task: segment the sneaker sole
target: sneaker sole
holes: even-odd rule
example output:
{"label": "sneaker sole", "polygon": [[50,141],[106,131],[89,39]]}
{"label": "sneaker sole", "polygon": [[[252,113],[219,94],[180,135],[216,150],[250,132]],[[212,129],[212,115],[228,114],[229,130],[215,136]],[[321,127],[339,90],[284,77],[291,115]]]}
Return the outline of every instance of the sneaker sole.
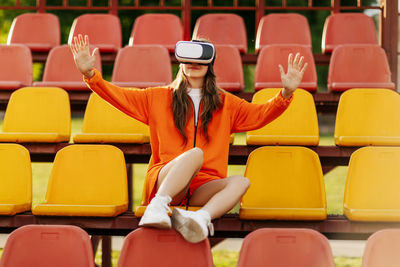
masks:
{"label": "sneaker sole", "polygon": [[181,213],[179,209],[174,209],[172,213],[172,227],[182,235],[185,239],[186,240],[191,243],[197,243],[203,241],[208,236],[205,236],[201,227],[196,221],[191,218],[186,217]]}
{"label": "sneaker sole", "polygon": [[170,222],[162,221],[156,221],[156,218],[143,218],[143,216],[139,223],[139,226],[142,227],[151,227],[161,229],[169,229],[171,228],[171,224]]}

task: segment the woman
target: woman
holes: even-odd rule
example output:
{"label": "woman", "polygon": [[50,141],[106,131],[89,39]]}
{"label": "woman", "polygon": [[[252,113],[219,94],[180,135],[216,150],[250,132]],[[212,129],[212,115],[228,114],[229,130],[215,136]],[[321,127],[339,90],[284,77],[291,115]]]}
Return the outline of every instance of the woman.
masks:
{"label": "woman", "polygon": [[[118,109],[132,117],[150,126],[150,140],[152,151],[153,163],[149,167],[146,177],[145,199],[148,206],[138,226],[162,228],[174,228],[189,242],[200,242],[213,232],[211,220],[221,216],[233,208],[250,186],[249,179],[238,175],[227,177],[229,142],[231,133],[253,130],[264,126],[279,116],[288,106],[292,99],[292,94],[299,84],[307,65],[303,63],[304,58],[297,54],[294,58],[290,53],[288,61],[288,73],[284,72],[283,67],[279,65],[283,87],[280,93],[263,105],[249,103],[217,87],[212,63],[205,65],[187,63],[181,64],[176,79],[168,86],[143,89],[126,89],[118,87],[102,79],[101,74],[94,69],[95,53],[89,54],[89,39],[78,35],[71,47],[77,67],[82,74],[89,88]],[[173,209],[172,222],[168,214],[170,205],[190,205],[203,207],[199,210],[194,212],[181,209]]]}

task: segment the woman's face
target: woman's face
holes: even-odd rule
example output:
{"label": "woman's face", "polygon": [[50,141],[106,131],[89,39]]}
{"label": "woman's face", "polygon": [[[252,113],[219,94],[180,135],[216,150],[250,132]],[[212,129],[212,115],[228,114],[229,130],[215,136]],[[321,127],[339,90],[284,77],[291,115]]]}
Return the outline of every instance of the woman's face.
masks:
{"label": "woman's face", "polygon": [[183,65],[183,71],[185,75],[189,78],[204,78],[206,74],[208,69],[208,65],[202,65],[195,63],[191,63],[187,64],[180,64]]}

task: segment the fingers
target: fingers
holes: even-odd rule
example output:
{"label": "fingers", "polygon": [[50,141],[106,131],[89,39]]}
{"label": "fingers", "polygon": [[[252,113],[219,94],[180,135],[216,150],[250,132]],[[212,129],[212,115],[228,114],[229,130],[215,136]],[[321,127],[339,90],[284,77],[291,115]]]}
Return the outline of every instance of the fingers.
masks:
{"label": "fingers", "polygon": [[308,64],[309,63],[305,63],[303,67],[300,71],[301,75],[303,75],[307,68]]}
{"label": "fingers", "polygon": [[70,49],[74,57],[78,54],[77,53],[75,46],[72,44],[70,44]]}
{"label": "fingers", "polygon": [[93,50],[92,55],[92,57],[96,57],[95,56],[98,51],[98,48],[97,47]]}
{"label": "fingers", "polygon": [[284,69],[282,65],[280,63],[278,66],[280,71],[281,77],[285,75]]}
{"label": "fingers", "polygon": [[87,48],[89,45],[89,39],[88,35],[85,35],[85,39],[84,44]]}
{"label": "fingers", "polygon": [[297,67],[300,56],[299,52],[298,54],[297,52],[293,61],[293,65]]}
{"label": "fingers", "polygon": [[288,57],[288,68],[291,68],[293,63],[293,55],[291,52]]}

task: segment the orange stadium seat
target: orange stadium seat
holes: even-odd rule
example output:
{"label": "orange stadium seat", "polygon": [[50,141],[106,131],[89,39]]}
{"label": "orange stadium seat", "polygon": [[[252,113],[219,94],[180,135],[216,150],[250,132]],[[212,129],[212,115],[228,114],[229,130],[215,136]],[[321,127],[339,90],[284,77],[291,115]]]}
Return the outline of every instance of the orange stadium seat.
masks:
{"label": "orange stadium seat", "polygon": [[378,45],[377,35],[374,23],[372,19],[368,16],[362,13],[336,13],[327,17],[324,26],[322,40],[322,53],[331,53],[338,46],[344,44],[369,44]]}
{"label": "orange stadium seat", "polygon": [[216,14],[207,14],[202,16],[197,19],[193,33],[193,39],[201,38],[205,38],[209,40],[214,44],[231,45],[239,49],[240,53],[247,53],[247,37],[245,25],[242,17],[238,15],[234,14],[223,14],[220,13]]}
{"label": "orange stadium seat", "polygon": [[150,267],[156,266],[171,267],[184,267],[188,266],[195,267],[214,267],[210,246],[208,239],[206,239],[198,243],[190,243],[183,239],[183,238],[179,233],[174,230],[164,230],[148,228],[139,228],[130,233],[125,239],[121,253],[118,262],[118,267],[129,267],[133,266]]}
{"label": "orange stadium seat", "polygon": [[173,52],[175,48],[175,45],[178,41],[183,40],[183,28],[179,17],[175,15],[171,14],[145,14],[136,18],[134,23],[129,42],[129,46],[138,45],[161,45],[167,48],[169,52]]}
{"label": "orange stadium seat", "polygon": [[244,81],[243,70],[241,57],[239,52],[236,48],[232,46],[220,45],[215,45],[216,49],[216,57],[214,65],[214,69],[216,76],[216,81],[218,86],[225,90],[230,91],[241,91],[245,88]]}
{"label": "orange stadium seat", "polygon": [[[68,45],[64,45],[53,48],[50,52],[44,69],[43,78],[41,82],[34,82],[34,86],[45,87],[59,87],[67,90],[90,90],[87,86],[83,81],[83,77],[77,68],[74,61],[72,53]],[[95,68],[101,72],[101,59],[99,53],[96,56]]]}
{"label": "orange stadium seat", "polygon": [[383,88],[394,89],[395,85],[391,79],[391,73],[385,51],[377,45],[341,45],[335,49],[331,57],[328,76],[328,90],[333,91],[344,91],[351,88]]}
{"label": "orange stadium seat", "polygon": [[362,267],[395,267],[400,266],[400,229],[385,229],[376,232],[369,237],[366,243],[363,255],[362,262]]}
{"label": "orange stadium seat", "polygon": [[334,267],[335,265],[331,249],[327,238],[315,230],[307,229],[287,229],[279,228],[269,229],[265,228],[256,230],[245,237],[239,254],[238,267],[262,267],[266,266],[283,267],[289,266],[304,267]]}
{"label": "orange stadium seat", "polygon": [[25,13],[27,14],[22,14],[14,18],[12,25],[9,32],[7,44],[23,44],[29,47],[31,51],[38,52],[46,52],[50,51],[54,47],[60,45],[60,26],[58,17],[56,15],[48,13]]}
{"label": "orange stadium seat", "polygon": [[25,225],[13,231],[8,238],[0,262],[0,267],[27,267],[31,266],[50,267],[56,266],[59,267],[94,267],[94,260],[90,238],[86,232],[78,227],[74,226],[60,225]]}
{"label": "orange stadium seat", "polygon": [[299,86],[299,88],[314,92],[317,91],[318,84],[317,83],[317,79],[316,68],[313,55],[311,50],[308,46],[289,44],[291,45],[272,45],[264,46],[259,55],[258,56],[256,67],[254,83],[255,90],[259,90],[265,88],[281,88],[282,86],[280,72],[278,66],[281,63],[286,73],[287,69],[288,56],[291,52],[294,55],[299,52],[304,58],[304,62],[308,63],[307,69]]}
{"label": "orange stadium seat", "polygon": [[0,45],[0,89],[9,90],[14,90],[25,86],[29,86],[32,84],[33,76],[32,57],[29,48],[24,45],[18,44],[13,44],[11,45]]}
{"label": "orange stadium seat", "polygon": [[172,81],[172,70],[169,53],[165,47],[158,45],[136,45],[134,46],[127,46],[119,50],[116,58],[112,75],[112,83],[122,87],[133,87],[142,88],[169,85]]}
{"label": "orange stadium seat", "polygon": [[258,53],[263,47],[267,45],[282,44],[295,44],[308,46],[311,50],[312,45],[310,29],[307,18],[302,15],[293,13],[281,14],[278,13],[274,14],[270,14],[263,17],[260,21],[257,31],[255,48]]}
{"label": "orange stadium seat", "polygon": [[117,52],[121,48],[122,42],[122,37],[120,21],[118,17],[114,15],[110,14],[85,14],[76,18],[73,23],[69,35],[68,44],[73,44],[73,38],[80,34],[89,36],[90,42],[92,46],[98,47],[101,53],[104,52],[108,53],[113,52]]}

